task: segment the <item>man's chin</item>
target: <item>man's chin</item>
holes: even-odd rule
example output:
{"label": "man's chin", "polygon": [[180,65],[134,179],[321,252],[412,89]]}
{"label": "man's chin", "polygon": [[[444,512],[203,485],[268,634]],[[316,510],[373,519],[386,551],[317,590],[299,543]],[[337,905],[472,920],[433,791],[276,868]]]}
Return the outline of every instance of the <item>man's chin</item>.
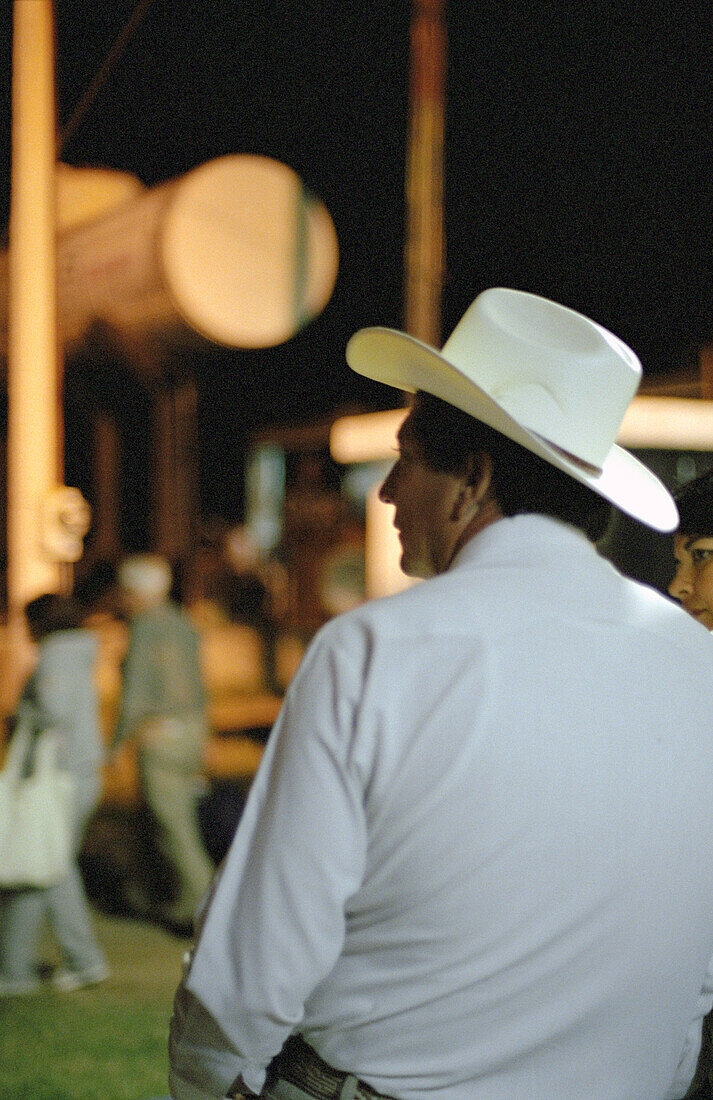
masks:
{"label": "man's chin", "polygon": [[413,570],[413,566],[409,559],[407,554],[402,550],[400,557],[399,566],[401,570],[406,576],[411,577],[415,576]]}
{"label": "man's chin", "polygon": [[409,558],[405,552],[402,552],[399,564],[402,572],[408,577],[415,580],[420,580],[427,579],[432,574],[419,563]]}
{"label": "man's chin", "polygon": [[713,629],[713,613],[707,609],[703,608],[694,611],[686,607],[689,615],[711,632]]}

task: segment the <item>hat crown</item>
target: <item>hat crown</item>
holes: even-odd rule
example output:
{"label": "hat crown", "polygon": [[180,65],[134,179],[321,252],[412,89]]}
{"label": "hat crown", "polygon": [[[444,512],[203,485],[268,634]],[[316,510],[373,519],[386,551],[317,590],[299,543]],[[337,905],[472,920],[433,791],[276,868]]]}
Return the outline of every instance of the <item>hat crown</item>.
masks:
{"label": "hat crown", "polygon": [[580,314],[558,304],[524,292],[495,287],[482,293],[470,306],[442,349],[442,356],[479,387],[526,428],[590,465],[601,467],[614,442],[626,409],[637,389],[642,373],[640,361],[629,347],[606,329]]}
{"label": "hat crown", "polygon": [[408,392],[427,391],[494,429],[585,485],[632,516],[660,531],[673,531],[678,521],[675,504],[664,484],[637,459],[615,443],[624,414],[641,378],[641,364],[632,350],[609,331],[580,314],[538,296],[502,287],[484,291],[472,304],[441,351],[405,333],[381,327],[360,330],[351,337],[346,350],[349,366],[364,376]]}

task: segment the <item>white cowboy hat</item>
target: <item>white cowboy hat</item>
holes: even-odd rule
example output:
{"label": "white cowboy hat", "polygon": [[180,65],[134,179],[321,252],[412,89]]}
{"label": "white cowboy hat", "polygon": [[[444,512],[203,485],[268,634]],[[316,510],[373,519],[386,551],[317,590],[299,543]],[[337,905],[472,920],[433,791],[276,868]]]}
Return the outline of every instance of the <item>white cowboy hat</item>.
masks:
{"label": "white cowboy hat", "polygon": [[623,416],[638,386],[643,369],[635,353],[616,336],[583,315],[539,296],[511,289],[493,288],[478,295],[440,351],[400,331],[379,327],[363,329],[354,334],[347,345],[346,357],[351,369],[374,380],[410,392],[424,390],[480,420],[583,483],[628,514],[659,531],[672,531],[679,520],[673,497],[655,475],[627,451],[614,444]]}

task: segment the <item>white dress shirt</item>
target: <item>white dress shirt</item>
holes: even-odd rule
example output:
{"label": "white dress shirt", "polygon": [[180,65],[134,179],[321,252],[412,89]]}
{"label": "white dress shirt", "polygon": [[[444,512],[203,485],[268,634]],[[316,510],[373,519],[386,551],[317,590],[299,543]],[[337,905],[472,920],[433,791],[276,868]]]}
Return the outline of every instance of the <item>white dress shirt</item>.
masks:
{"label": "white dress shirt", "polygon": [[511,1097],[586,1100],[660,1100],[683,1095],[695,1069],[701,1018],[712,998],[701,993],[713,950],[713,758],[709,689],[713,642],[704,629],[659,594],[621,577],[577,531],[541,516],[500,520],[471,539],[448,572],[391,598],[372,602],[329,623],[312,642],[286,698],[238,830],[213,892],[190,966],[177,995],[170,1047],[172,1097],[182,1100],[222,1097],[239,1074],[258,1093],[268,1064],[292,1031],[299,1031],[327,1062],[402,1100],[501,1100]]}

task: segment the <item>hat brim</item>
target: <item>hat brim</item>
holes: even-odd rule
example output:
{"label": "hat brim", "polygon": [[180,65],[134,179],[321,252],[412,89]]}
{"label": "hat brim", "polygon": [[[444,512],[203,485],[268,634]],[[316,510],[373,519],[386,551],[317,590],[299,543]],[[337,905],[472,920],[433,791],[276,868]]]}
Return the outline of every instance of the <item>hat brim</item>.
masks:
{"label": "hat brim", "polygon": [[630,516],[661,532],[671,532],[678,526],[678,513],[672,497],[661,481],[632,454],[615,444],[611,448],[601,468],[595,468],[566,453],[523,426],[482,389],[434,348],[405,333],[382,327],[361,329],[350,338],[346,351],[347,362],[354,371],[373,380],[407,392],[425,391],[451,404],[486,424],[587,486]]}

